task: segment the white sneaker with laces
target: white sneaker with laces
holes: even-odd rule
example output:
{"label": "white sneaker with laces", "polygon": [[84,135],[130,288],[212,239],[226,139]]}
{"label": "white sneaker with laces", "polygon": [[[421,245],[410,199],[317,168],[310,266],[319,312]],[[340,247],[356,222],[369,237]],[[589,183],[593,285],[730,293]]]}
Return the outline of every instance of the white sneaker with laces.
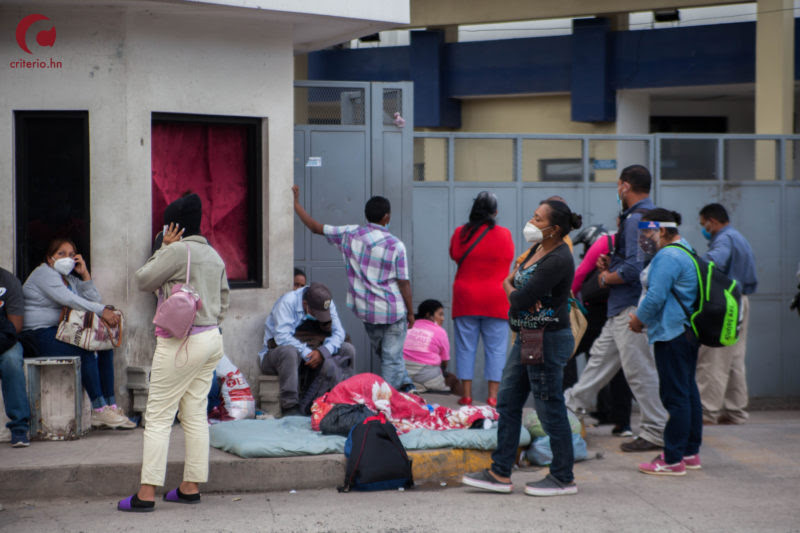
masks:
{"label": "white sneaker with laces", "polygon": [[128,419],[116,413],[113,409],[108,406],[104,406],[101,410],[93,409],[91,417],[91,425],[96,428],[105,427],[114,429],[123,425]]}
{"label": "white sneaker with laces", "polygon": [[108,407],[114,411],[114,412],[125,419],[124,423],[117,428],[119,429],[134,429],[138,426],[133,421],[129,419],[123,409],[117,405]]}

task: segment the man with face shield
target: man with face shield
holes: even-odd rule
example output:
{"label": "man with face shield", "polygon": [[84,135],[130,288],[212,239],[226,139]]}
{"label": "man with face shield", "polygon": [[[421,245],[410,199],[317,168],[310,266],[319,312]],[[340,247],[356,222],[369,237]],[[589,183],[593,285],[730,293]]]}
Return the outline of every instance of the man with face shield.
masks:
{"label": "man with face shield", "polygon": [[649,196],[651,177],[649,171],[641,165],[632,165],[622,170],[617,186],[618,200],[622,209],[619,218],[619,228],[611,254],[601,256],[597,263],[600,286],[608,286],[607,320],[600,334],[591,347],[589,360],[577,383],[564,393],[567,407],[580,415],[592,410],[599,391],[622,369],[641,411],[641,420],[638,434],[633,440],[620,444],[623,452],[637,452],[657,450],[663,446],[663,430],[668,416],[658,396],[658,377],[654,358],[644,334],[628,329],[628,315],[635,310],[641,293],[640,275],[645,263],[638,247],[638,224],[643,214],[655,207]]}
{"label": "man with face shield", "polygon": [[643,258],[652,258],[644,284],[647,289],[635,312],[630,314],[629,329],[640,334],[646,326],[649,343],[653,345],[660,386],[659,391],[661,400],[669,415],[664,432],[664,451],[648,463],[640,463],[639,470],[645,474],[683,476],[687,469],[701,469],[699,450],[702,438],[702,409],[695,377],[699,344],[692,332],[684,309],[694,309],[697,296],[698,274],[690,255],[695,252],[689,243],[681,238],[677,228],[681,220],[680,213],[658,208],[645,213],[639,225],[638,243]]}

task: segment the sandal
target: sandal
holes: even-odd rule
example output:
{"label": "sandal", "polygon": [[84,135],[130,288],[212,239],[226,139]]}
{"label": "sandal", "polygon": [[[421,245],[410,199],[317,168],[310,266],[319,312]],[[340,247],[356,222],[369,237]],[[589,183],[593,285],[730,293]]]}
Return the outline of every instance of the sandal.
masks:
{"label": "sandal", "polygon": [[463,406],[464,405],[472,405],[472,399],[473,398],[464,396],[465,397],[461,397],[458,401],[458,404]]}
{"label": "sandal", "polygon": [[137,494],[133,494],[133,495],[118,502],[117,510],[125,512],[153,512],[155,504],[153,501],[144,501],[139,499]]}
{"label": "sandal", "polygon": [[179,488],[173,490],[168,492],[163,495],[163,500],[167,502],[187,504],[199,504],[201,500],[201,497],[199,493],[193,494],[185,494],[180,491]]}

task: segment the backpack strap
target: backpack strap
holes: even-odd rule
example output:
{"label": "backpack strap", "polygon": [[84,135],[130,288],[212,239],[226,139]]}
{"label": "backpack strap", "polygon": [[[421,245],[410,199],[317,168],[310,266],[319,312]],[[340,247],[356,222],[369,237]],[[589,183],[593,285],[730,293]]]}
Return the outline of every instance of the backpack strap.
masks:
{"label": "backpack strap", "polygon": [[459,260],[457,264],[458,268],[462,264],[465,259],[469,254],[488,232],[491,228],[487,224],[487,227],[466,251]]}
{"label": "backpack strap", "polygon": [[[699,267],[695,259],[696,253],[679,243],[667,244],[665,247],[673,247],[682,250],[690,256],[696,267],[698,276],[698,289],[700,292],[698,296],[702,299],[702,277],[699,271]],[[690,311],[682,302],[673,285],[671,292],[678,303],[684,312],[691,325],[691,315]]]}
{"label": "backpack strap", "polygon": [[613,239],[611,234],[607,232],[606,236],[607,240],[608,254],[609,256],[613,256],[615,252],[614,245],[614,239]]}
{"label": "backpack strap", "polygon": [[188,242],[186,242],[187,252],[187,260],[186,279],[185,283],[189,284],[191,256],[190,247]]}

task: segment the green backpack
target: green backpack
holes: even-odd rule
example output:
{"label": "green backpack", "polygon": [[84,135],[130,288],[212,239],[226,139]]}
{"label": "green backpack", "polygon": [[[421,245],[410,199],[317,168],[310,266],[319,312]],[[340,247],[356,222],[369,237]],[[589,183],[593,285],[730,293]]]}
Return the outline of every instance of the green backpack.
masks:
{"label": "green backpack", "polygon": [[717,268],[713,262],[707,262],[686,247],[679,244],[671,244],[666,246],[681,249],[693,260],[698,276],[698,296],[694,306],[696,310],[692,312],[683,304],[673,287],[672,293],[684,311],[695,335],[701,344],[712,347],[730,346],[738,342],[741,326],[741,291],[737,282],[727,277]]}

